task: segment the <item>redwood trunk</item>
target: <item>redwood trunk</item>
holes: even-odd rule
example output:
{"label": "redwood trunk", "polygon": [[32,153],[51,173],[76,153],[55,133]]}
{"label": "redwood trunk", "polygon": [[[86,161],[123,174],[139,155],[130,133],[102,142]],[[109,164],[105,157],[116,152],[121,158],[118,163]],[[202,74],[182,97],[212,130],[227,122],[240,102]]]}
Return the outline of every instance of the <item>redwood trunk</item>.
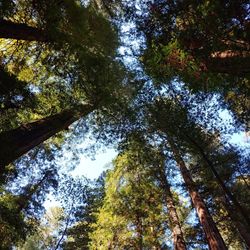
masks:
{"label": "redwood trunk", "polygon": [[65,129],[75,121],[79,119],[80,117],[88,114],[95,109],[90,105],[85,105],[80,108],[76,110],[65,110],[58,114],[47,117],[34,122],[23,125],[13,130],[7,131],[0,133],[0,169],[0,173],[4,171],[4,167],[32,149],[36,146],[53,136],[57,133]]}
{"label": "redwood trunk", "polygon": [[175,147],[175,143],[170,140],[169,139],[169,144],[174,156],[175,160],[177,163],[179,167],[183,178],[189,193],[191,197],[192,202],[197,212],[200,222],[203,227],[208,243],[210,249],[213,250],[226,250],[227,248],[222,237],[221,236],[219,231],[204,202],[197,190],[194,182],[187,168],[185,163],[180,155],[176,146]]}
{"label": "redwood trunk", "polygon": [[2,19],[0,19],[0,38],[12,39],[21,40],[31,41],[48,42],[48,40],[45,32],[44,31],[34,27],[28,26],[27,24],[23,23],[17,23],[10,21]]}
{"label": "redwood trunk", "polygon": [[250,225],[250,220],[249,215],[245,209],[241,205],[237,199],[227,187],[224,182],[221,178],[215,167],[212,162],[208,157],[201,146],[194,140],[186,134],[187,139],[197,148],[200,153],[200,154],[204,160],[207,164],[214,176],[216,181],[221,188],[224,192],[230,201],[232,201],[232,202],[235,207],[239,212],[242,216],[248,225],[249,227]]}
{"label": "redwood trunk", "polygon": [[160,174],[162,175],[161,179],[161,183],[162,187],[165,192],[165,197],[166,203],[168,210],[172,227],[173,238],[174,244],[174,249],[177,250],[185,250],[187,249],[186,246],[184,239],[183,233],[181,227],[179,219],[175,206],[174,201],[167,178],[164,171]]}
{"label": "redwood trunk", "polygon": [[250,74],[250,56],[249,52],[247,56],[242,55],[242,56],[239,55],[231,56],[230,52],[226,52],[228,53],[227,55],[225,51],[220,53],[216,53],[211,56],[210,59],[208,59],[206,63],[205,63],[209,71],[217,73],[223,73],[236,76],[244,76],[248,74]]}

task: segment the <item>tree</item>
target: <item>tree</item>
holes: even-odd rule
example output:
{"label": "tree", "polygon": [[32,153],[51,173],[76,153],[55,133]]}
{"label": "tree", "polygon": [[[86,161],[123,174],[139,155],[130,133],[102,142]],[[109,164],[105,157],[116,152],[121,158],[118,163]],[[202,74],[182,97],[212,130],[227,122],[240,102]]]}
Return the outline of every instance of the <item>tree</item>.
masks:
{"label": "tree", "polygon": [[[246,223],[245,218],[240,215],[236,208],[232,204],[218,184],[214,179],[212,174],[209,168],[204,168],[199,171],[194,170],[197,166],[197,162],[201,163],[202,160],[198,159],[194,159],[193,163],[190,170],[193,174],[198,183],[199,186],[203,193],[206,200],[209,204],[210,210],[219,228],[223,232],[223,236],[227,242],[231,242],[232,246],[235,244],[243,248],[244,242],[248,246],[249,244],[248,227]],[[217,172],[231,190],[240,203],[246,210],[248,213],[248,207],[245,199],[239,198],[238,193],[234,188],[235,185],[240,182],[245,183],[246,180],[241,177],[237,171],[240,163],[238,157],[238,156],[233,148],[227,148],[227,150],[223,152],[220,152],[220,155],[214,156],[213,161],[220,163],[216,165]],[[249,192],[246,189],[245,192]]]}
{"label": "tree", "polygon": [[99,47],[99,52],[107,47],[100,47],[101,44],[104,45],[109,37],[110,42],[114,42],[115,37],[112,30],[110,28],[110,23],[103,16],[100,9],[95,9],[92,3],[87,6],[78,1],[72,0],[68,1],[66,0],[62,1],[54,0],[49,2],[47,1],[32,2],[28,1],[16,1],[12,15],[8,14],[0,19],[1,26],[0,31],[0,37],[4,38],[29,41],[34,41],[54,44],[58,50],[61,50],[60,46],[65,46],[64,42],[71,46],[78,46],[82,48],[90,46]]}
{"label": "tree", "polygon": [[[183,216],[182,206],[173,196],[170,186],[166,177],[166,172],[168,168],[166,157],[156,145],[151,145],[147,140],[147,135],[143,135],[140,131],[134,131],[127,134],[120,146],[120,153],[115,162],[115,168],[110,174],[106,184],[106,195],[103,206],[98,215],[98,219],[93,236],[92,247],[95,249],[98,245],[99,248],[107,246],[111,249],[118,247],[132,247],[138,249],[147,248],[160,249],[170,244],[162,234],[169,235],[169,229],[172,233],[173,244],[175,249],[186,249],[184,237],[179,216]],[[138,239],[136,240],[131,239],[129,230],[130,226],[126,226],[127,223],[132,223]],[[154,209],[163,209],[162,212]],[[152,229],[148,231],[147,227]],[[103,237],[106,237],[105,241]]]}
{"label": "tree", "polygon": [[182,230],[179,217],[177,211],[175,203],[172,192],[171,193],[170,185],[167,178],[165,168],[157,170],[159,171],[159,177],[162,188],[162,190],[166,193],[164,193],[166,201],[166,205],[168,209],[173,235],[174,249],[179,250],[186,249],[186,245],[183,234],[183,230]]}
{"label": "tree", "polygon": [[[150,120],[151,125],[158,124],[157,129],[161,131],[165,135],[169,145],[170,149],[174,154],[174,156],[179,165],[182,164],[185,168],[185,163],[181,156],[181,152],[191,153],[190,154],[196,157],[198,155],[202,158],[198,161],[200,166],[202,159],[207,163],[203,163],[203,168],[208,168],[211,173],[215,180],[218,185],[223,191],[225,196],[232,202],[239,213],[239,218],[241,218],[247,223],[248,217],[247,213],[245,209],[239,202],[235,196],[232,192],[226,185],[216,169],[214,164],[210,159],[209,162],[213,165],[207,165],[208,155],[213,156],[214,162],[216,162],[216,159],[222,150],[222,146],[215,137],[208,133],[207,134],[191,121],[189,122],[184,110],[181,111],[181,108],[176,107],[179,111],[174,108],[175,103],[172,103],[167,111],[164,116],[164,106],[158,106],[158,111],[152,109],[151,117],[155,117]],[[168,117],[168,120],[163,121],[162,117]],[[186,167],[186,170],[182,173],[184,174],[188,171]],[[156,115],[157,112],[160,114]]]}
{"label": "tree", "polygon": [[[43,208],[42,203],[44,200],[46,194],[50,189],[51,187],[56,188],[57,184],[57,175],[54,170],[44,168],[44,171],[37,171],[38,178],[33,172],[28,178],[26,176],[26,181],[29,184],[23,184],[25,178],[22,179],[21,183],[18,183],[20,177],[13,180],[15,180],[11,187],[10,183],[7,185],[1,185],[1,191],[0,204],[1,208],[0,217],[1,239],[1,247],[5,249],[10,249],[13,245],[25,240],[26,236],[32,232],[36,227],[38,219],[39,221],[40,214]],[[30,177],[33,177],[32,181],[28,181]],[[18,185],[17,187],[14,185]]]}
{"label": "tree", "polygon": [[161,249],[161,245],[164,238],[166,216],[164,215],[162,203],[162,191],[153,182],[147,174],[147,170],[143,168],[143,163],[140,163],[138,152],[133,153],[132,148],[119,155],[115,163],[115,169],[109,175],[106,185],[106,194],[103,206],[100,210],[96,225],[94,225],[95,230],[91,235],[91,249],[96,249],[96,247],[103,249],[126,248],[145,249]]}
{"label": "tree", "polygon": [[142,57],[143,65],[147,73],[154,78],[156,82],[162,85],[168,84],[172,81],[181,81],[188,85],[191,91],[195,91],[216,92],[221,94],[237,118],[248,128],[247,110],[249,110],[249,62],[250,57],[249,50],[249,28],[248,9],[246,1],[242,1],[235,3],[234,1],[214,2],[180,1],[167,1],[159,0],[147,3],[140,2],[139,6],[142,11],[136,11],[137,6],[132,4],[125,5],[128,19],[133,21],[138,24],[138,30],[146,37],[146,49],[142,51]]}
{"label": "tree", "polygon": [[90,235],[93,231],[93,226],[96,222],[96,215],[101,207],[102,206],[105,194],[104,187],[104,183],[106,174],[107,173],[103,172],[98,179],[93,181],[89,183],[89,185],[85,191],[85,198],[81,201],[82,205],[78,208],[75,214],[75,222],[68,228],[67,235],[67,240],[63,244],[63,248],[68,250],[75,249],[89,249],[90,239]]}
{"label": "tree", "polygon": [[[42,64],[47,70],[46,80],[50,77],[52,72],[58,76],[63,76],[69,78],[75,64],[80,60],[88,60],[89,56],[115,56],[118,43],[117,35],[115,29],[111,25],[109,21],[103,17],[102,13],[91,4],[86,6],[78,1],[73,0],[57,1],[59,0],[33,2],[20,0],[15,2],[15,4],[12,16],[1,19],[2,38],[9,38],[11,45],[4,39],[1,42],[6,49],[2,51],[6,62],[14,64],[19,70],[29,67],[32,63],[35,67],[31,70],[36,76],[36,81],[43,69]],[[30,40],[35,41],[30,44]],[[12,39],[18,39],[17,41]]]}
{"label": "tree", "polygon": [[[152,44],[161,44],[171,49],[165,52],[170,53],[168,58],[165,63],[172,63],[172,66],[184,66],[178,70],[183,70],[185,67],[185,54],[189,55],[189,59],[197,63],[198,68],[201,67],[201,71],[209,71],[213,73],[218,73],[243,76],[249,73],[249,66],[248,35],[248,8],[245,1],[241,1],[236,4],[232,1],[228,1],[217,3],[207,3],[203,2],[199,3],[195,1],[171,1],[167,3],[161,0],[149,4],[149,13],[144,16],[143,25],[144,23],[145,33],[149,39],[148,44],[152,46]],[[170,48],[169,45],[177,42],[180,50],[175,47]],[[244,67],[238,67],[239,60],[245,61]],[[179,53],[182,49],[184,58]],[[178,61],[178,57],[184,59]]]}
{"label": "tree", "polygon": [[45,215],[41,218],[41,221],[39,221],[39,224],[31,235],[29,235],[23,244],[16,249],[20,250],[24,250],[45,249],[43,250],[50,248],[51,250],[55,246],[57,238],[56,236],[62,226],[62,224],[64,217],[63,209],[60,207],[52,207],[47,210]]}
{"label": "tree", "polygon": [[[89,180],[84,177],[78,177],[74,178],[70,176],[65,175],[62,182],[60,183],[59,188],[57,194],[57,198],[60,202],[62,208],[64,212],[64,219],[62,223],[61,227],[54,245],[54,249],[60,249],[61,247],[70,248],[72,245],[70,240],[71,238],[72,229],[77,223],[82,212],[88,213],[88,204],[92,202],[89,199],[93,198],[89,194],[92,190],[91,184]],[[86,240],[88,243],[88,235],[83,235],[87,238]],[[87,243],[85,242],[81,242],[83,246]],[[89,215],[90,219],[91,221],[91,215]],[[86,230],[88,228],[83,228]]]}
{"label": "tree", "polygon": [[[10,145],[2,155],[1,165],[7,164],[19,157],[35,146],[39,144],[54,135],[58,132],[68,128],[69,125],[82,117],[86,117],[88,114],[97,109],[108,109],[112,108],[116,109],[123,104],[120,103],[129,101],[132,95],[134,90],[130,90],[126,80],[131,79],[133,76],[128,75],[126,71],[119,61],[115,61],[111,58],[90,57],[88,63],[85,61],[78,65],[72,72],[71,78],[72,82],[72,89],[70,89],[70,96],[66,91],[66,103],[62,104],[67,107],[59,113],[46,118],[43,118],[39,121],[24,125],[1,134],[1,141]],[[127,91],[127,95],[122,98],[119,97],[120,93],[126,91]],[[11,151],[12,152],[7,154],[5,153]],[[4,159],[5,156],[9,159]],[[80,104],[83,102],[87,104]]]}
{"label": "tree", "polygon": [[23,125],[20,127],[10,131],[3,132],[0,134],[1,140],[2,145],[9,145],[2,148],[0,166],[4,169],[3,167],[7,165],[33,148],[57,133],[58,132],[67,129],[74,121],[78,120],[81,116],[86,115],[92,111],[93,109],[91,105],[82,105],[82,107],[78,109],[64,111],[56,115],[51,116],[32,123]]}
{"label": "tree", "polygon": [[185,163],[179,153],[177,148],[172,140],[168,138],[168,142],[171,150],[177,163],[180,168],[181,173],[191,197],[193,203],[196,209],[199,218],[204,230],[209,245],[211,249],[227,249],[222,237],[221,237],[220,233],[203,200],[196,188],[196,186],[187,168]]}
{"label": "tree", "polygon": [[143,135],[140,131],[132,131],[125,140],[125,145],[121,146],[130,153],[131,161],[140,162],[143,167],[143,171],[146,171],[146,181],[151,182],[149,181],[157,182],[158,187],[161,191],[162,195],[162,201],[166,206],[168,210],[168,215],[170,222],[170,228],[172,232],[173,236],[174,249],[186,249],[186,244],[184,238],[183,231],[181,227],[181,223],[177,212],[176,203],[174,199],[166,173],[169,169],[168,168],[168,162],[166,157],[163,151],[159,146],[151,145],[148,140],[147,135]]}

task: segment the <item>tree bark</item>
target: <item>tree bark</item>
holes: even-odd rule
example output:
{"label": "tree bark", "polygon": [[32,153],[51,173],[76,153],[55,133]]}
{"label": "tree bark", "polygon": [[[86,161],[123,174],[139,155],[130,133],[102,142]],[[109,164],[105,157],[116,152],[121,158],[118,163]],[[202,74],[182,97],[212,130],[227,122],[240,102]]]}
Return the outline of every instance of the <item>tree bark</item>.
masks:
{"label": "tree bark", "polygon": [[173,239],[174,245],[174,249],[177,250],[187,250],[183,234],[181,227],[180,222],[176,209],[174,201],[167,178],[165,172],[165,168],[162,172],[161,170],[161,181],[160,179],[161,185],[165,193],[164,192],[166,203],[168,210],[172,227]]}
{"label": "tree bark", "polygon": [[[240,40],[222,40],[221,45],[223,44],[226,49],[224,50],[212,52],[209,56],[204,50],[202,62],[203,61],[202,65],[205,65],[206,67],[202,67],[201,70],[210,71],[210,72],[227,74],[235,76],[244,76],[250,73],[250,46],[248,42]],[[203,40],[197,40],[194,36],[188,40],[182,41],[184,46],[188,51],[192,51],[193,58],[197,58],[197,53],[196,55],[195,49],[201,49],[207,41]]]}
{"label": "tree bark", "polygon": [[227,248],[222,237],[221,237],[220,233],[203,200],[197,190],[194,182],[188,170],[184,161],[179,153],[178,149],[175,144],[170,138],[168,142],[176,162],[180,169],[183,178],[191,198],[193,204],[197,212],[198,217],[203,228],[208,242],[209,248],[212,250],[226,250]]}
{"label": "tree bark", "polygon": [[185,135],[186,137],[189,141],[191,143],[195,146],[204,160],[207,164],[214,176],[216,181],[221,188],[232,203],[242,216],[248,225],[249,227],[250,225],[250,220],[248,212],[244,209],[236,198],[232,193],[227,187],[221,178],[215,167],[212,162],[207,155],[201,146],[194,140],[189,136],[186,133]]}
{"label": "tree bark", "polygon": [[62,111],[61,113],[44,118],[34,122],[23,125],[13,130],[7,131],[0,133],[0,170],[1,175],[4,170],[4,166],[9,164],[41,143],[53,136],[57,133],[65,129],[75,121],[79,119],[79,118],[88,114],[94,110],[94,106],[87,104],[75,109]]}
{"label": "tree bark", "polygon": [[0,38],[13,39],[20,40],[33,41],[44,42],[48,42],[48,38],[44,30],[29,26],[27,24],[23,23],[16,23],[8,20],[0,19]]}
{"label": "tree bark", "polygon": [[206,62],[207,69],[212,72],[219,73],[223,73],[236,76],[245,76],[245,75],[250,73],[250,52],[248,51],[239,51],[235,52],[230,50],[226,51],[220,52],[214,52]]}

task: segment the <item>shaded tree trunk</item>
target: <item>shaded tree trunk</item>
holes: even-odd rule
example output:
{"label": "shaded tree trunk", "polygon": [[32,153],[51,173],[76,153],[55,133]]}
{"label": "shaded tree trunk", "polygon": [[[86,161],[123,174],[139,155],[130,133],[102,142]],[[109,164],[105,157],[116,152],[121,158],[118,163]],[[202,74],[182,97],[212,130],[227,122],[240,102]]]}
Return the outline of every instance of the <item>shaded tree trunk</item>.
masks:
{"label": "shaded tree trunk", "polygon": [[174,245],[174,249],[177,250],[187,250],[183,234],[181,227],[180,222],[176,209],[174,202],[174,201],[167,178],[165,172],[165,168],[161,173],[161,180],[160,178],[161,185],[164,191],[165,191],[164,196],[165,194],[165,199],[169,214],[171,223],[172,225],[172,229]]}
{"label": "shaded tree trunk", "polygon": [[206,65],[209,71],[217,73],[223,73],[236,76],[245,76],[245,75],[250,73],[250,52],[248,51],[243,51],[235,52],[228,50],[230,51],[217,52],[213,53],[209,59],[207,60]]}
{"label": "shaded tree trunk", "polygon": [[33,27],[26,25],[28,24],[22,23],[17,23],[10,21],[2,19],[0,19],[0,38],[13,39],[20,40],[33,41],[44,42],[48,42],[48,38],[46,34],[43,30]]}
{"label": "shaded tree trunk", "polygon": [[197,212],[198,217],[201,224],[205,233],[208,243],[210,249],[213,250],[226,250],[227,248],[222,237],[221,237],[220,233],[203,200],[197,190],[194,182],[188,170],[184,161],[179,153],[178,149],[175,144],[170,138],[168,142],[176,162],[180,169],[183,178],[191,198],[193,204]]}
{"label": "shaded tree trunk", "polygon": [[232,193],[227,187],[224,182],[221,178],[215,167],[213,163],[209,158],[201,146],[194,140],[186,134],[185,133],[186,138],[190,141],[189,142],[193,144],[199,152],[202,157],[207,164],[214,176],[216,181],[226,195],[233,204],[234,206],[242,216],[248,225],[249,227],[250,225],[250,220],[248,212],[244,209],[236,198]]}
{"label": "shaded tree trunk", "polygon": [[32,149],[36,146],[53,136],[57,133],[65,129],[75,121],[81,117],[87,115],[95,108],[91,105],[86,104],[76,109],[62,111],[61,113],[44,118],[34,122],[22,125],[18,128],[0,133],[0,169],[0,173],[4,171],[4,167]]}
{"label": "shaded tree trunk", "polygon": [[[214,52],[208,55],[206,51],[203,51],[203,64],[206,68],[202,67],[201,70],[210,71],[210,72],[227,74],[235,76],[244,76],[250,73],[250,47],[248,42],[240,40],[231,41],[227,40],[222,40],[220,45],[224,44],[225,50]],[[192,56],[197,59],[197,55],[194,49],[200,49],[208,42],[205,40],[198,40],[194,37],[190,38],[190,36],[188,40],[182,41],[184,46],[188,50],[193,51]]]}

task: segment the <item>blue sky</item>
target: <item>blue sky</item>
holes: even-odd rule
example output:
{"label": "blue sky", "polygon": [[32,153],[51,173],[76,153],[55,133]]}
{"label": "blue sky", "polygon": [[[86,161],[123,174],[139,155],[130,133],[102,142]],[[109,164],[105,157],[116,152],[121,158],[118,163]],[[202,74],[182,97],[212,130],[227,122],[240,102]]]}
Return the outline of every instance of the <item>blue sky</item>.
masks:
{"label": "blue sky", "polygon": [[116,157],[117,153],[114,149],[108,149],[104,152],[100,152],[95,155],[95,159],[90,159],[92,158],[85,155],[81,155],[80,164],[70,173],[74,176],[78,176],[83,175],[86,177],[91,179],[98,178],[101,173],[110,166],[110,164],[115,157]]}
{"label": "blue sky", "polygon": [[[81,155],[81,157],[80,164],[70,173],[74,176],[79,176],[83,175],[86,177],[91,179],[98,178],[101,173],[106,169],[111,167],[110,163],[111,163],[114,158],[116,157],[117,153],[118,152],[113,149],[107,149],[107,150],[103,152],[99,152],[95,155],[95,159],[92,159],[92,157],[84,155]],[[239,132],[241,133],[234,134],[232,135],[230,140],[229,141],[230,143],[235,144],[241,147],[246,148],[250,148],[250,138],[246,136],[247,135],[243,132]]]}

